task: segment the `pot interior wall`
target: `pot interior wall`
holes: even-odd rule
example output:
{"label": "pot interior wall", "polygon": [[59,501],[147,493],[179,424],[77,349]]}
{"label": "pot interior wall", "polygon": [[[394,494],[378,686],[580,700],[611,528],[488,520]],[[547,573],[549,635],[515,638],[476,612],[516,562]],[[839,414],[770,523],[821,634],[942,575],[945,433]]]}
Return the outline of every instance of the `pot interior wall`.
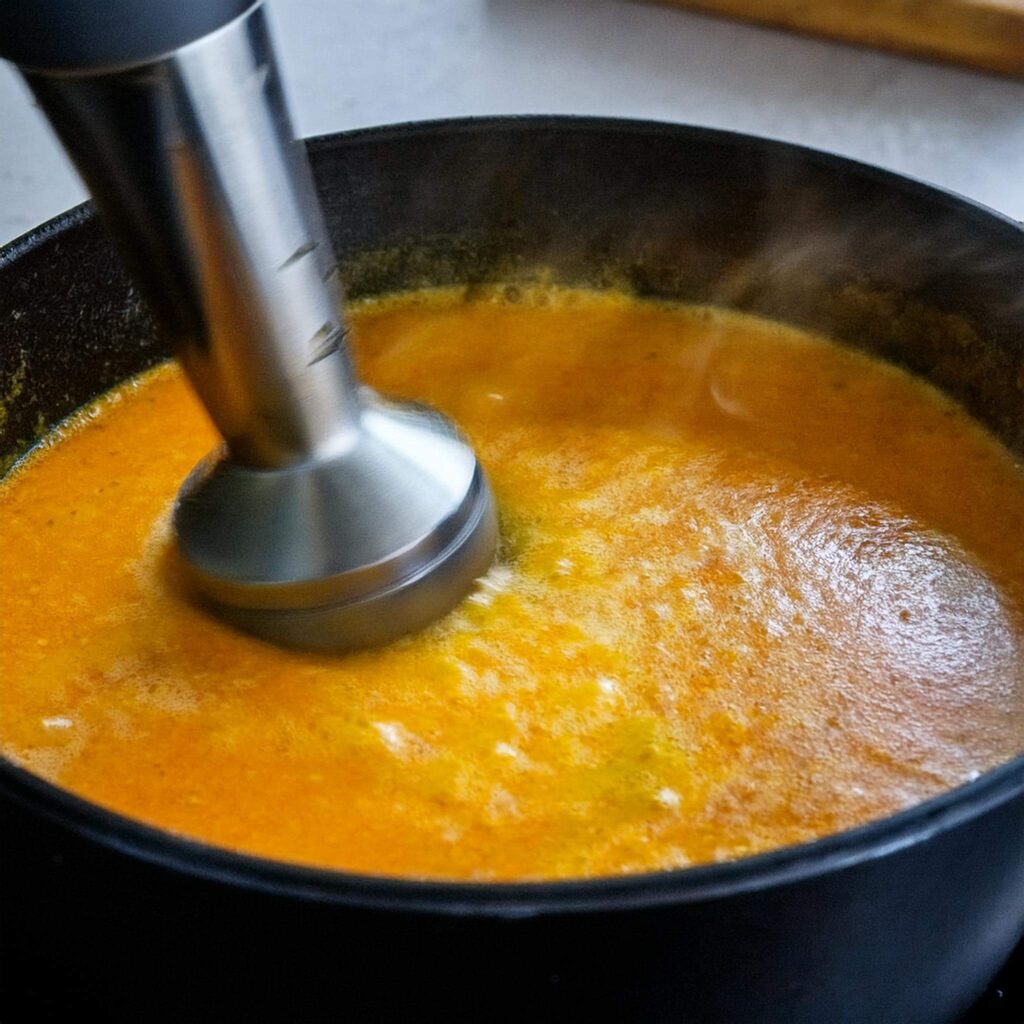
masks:
{"label": "pot interior wall", "polygon": [[[1018,226],[962,201],[876,170],[796,148],[723,133],[633,122],[532,118],[417,126],[312,140],[310,150],[327,220],[349,290],[353,298],[422,286],[547,279],[585,286],[622,288],[647,296],[723,305],[817,329],[924,375],[958,399],[1017,452],[1023,449],[1024,234]],[[11,463],[48,426],[113,384],[167,355],[102,230],[90,215],[78,211],[46,226],[0,253],[0,470]]]}

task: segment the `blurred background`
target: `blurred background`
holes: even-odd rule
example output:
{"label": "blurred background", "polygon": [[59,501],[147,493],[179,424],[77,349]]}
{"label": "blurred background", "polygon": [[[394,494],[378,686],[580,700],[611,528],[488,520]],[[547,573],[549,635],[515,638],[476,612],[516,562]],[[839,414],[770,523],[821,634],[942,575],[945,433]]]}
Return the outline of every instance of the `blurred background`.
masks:
{"label": "blurred background", "polygon": [[[940,184],[1024,220],[1024,80],[936,63],[663,6],[616,0],[269,0],[298,132],[307,135],[404,120],[496,113],[572,113],[660,119],[724,127],[793,141],[847,155]],[[13,70],[0,67],[0,243],[8,240],[84,198],[84,191]]]}

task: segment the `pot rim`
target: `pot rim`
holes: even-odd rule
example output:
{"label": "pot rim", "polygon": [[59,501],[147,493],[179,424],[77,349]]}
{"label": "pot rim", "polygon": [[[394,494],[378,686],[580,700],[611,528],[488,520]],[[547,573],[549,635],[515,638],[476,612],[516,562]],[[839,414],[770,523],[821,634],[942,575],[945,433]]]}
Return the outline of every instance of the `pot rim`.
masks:
{"label": "pot rim", "polygon": [[[353,873],[269,859],[211,845],[131,819],[52,784],[0,754],[0,794],[66,828],[119,853],[177,873],[272,895],[372,909],[464,916],[526,918],[550,914],[600,912],[713,900],[793,883],[879,859],[966,824],[1024,792],[1024,753],[974,780],[884,818],[814,840],[730,861],[638,874],[567,880],[508,882],[425,880]],[[481,134],[495,130],[603,132],[672,136],[681,140],[706,139],[720,144],[753,147],[793,156],[810,164],[844,170],[974,216],[1019,238],[1024,254],[1024,226],[994,210],[951,191],[859,161],[788,142],[726,130],[647,120],[544,114],[451,118],[372,127],[318,136],[305,141],[312,153],[353,142],[382,142],[442,134]],[[0,248],[0,270],[94,215],[88,201],[51,219]]]}

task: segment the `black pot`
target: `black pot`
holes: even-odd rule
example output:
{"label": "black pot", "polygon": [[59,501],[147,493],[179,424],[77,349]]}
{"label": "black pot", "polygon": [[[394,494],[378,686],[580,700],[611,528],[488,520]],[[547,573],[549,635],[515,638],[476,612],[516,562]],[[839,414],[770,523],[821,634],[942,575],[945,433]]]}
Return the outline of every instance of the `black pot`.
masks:
{"label": "black pot", "polygon": [[[540,1020],[915,1024],[949,1021],[967,1008],[1010,952],[1024,927],[1024,758],[953,792],[882,821],[812,843],[731,863],[641,876],[550,884],[419,883],[303,869],[217,850],[139,825],[75,798],[6,762],[0,763],[3,1020],[43,1020],[58,1003],[116,1021]],[[819,329],[931,378],[1019,451],[1024,447],[1024,233],[1018,225],[957,197],[882,171],[800,148],[723,132],[636,122],[542,117],[459,121],[371,130],[309,143],[330,229],[353,296],[439,283],[525,280],[544,270],[560,280],[733,306]],[[37,433],[97,393],[166,355],[89,209],[80,208],[30,233],[0,253],[0,373],[20,373],[21,395],[8,403],[2,450],[22,451]]]}

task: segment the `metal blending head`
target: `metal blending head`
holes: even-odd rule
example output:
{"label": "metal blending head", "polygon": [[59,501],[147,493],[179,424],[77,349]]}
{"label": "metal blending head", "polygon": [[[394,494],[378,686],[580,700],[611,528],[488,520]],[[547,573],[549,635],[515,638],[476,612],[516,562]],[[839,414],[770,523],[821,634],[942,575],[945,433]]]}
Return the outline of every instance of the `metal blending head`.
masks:
{"label": "metal blending head", "polygon": [[498,536],[493,498],[473,452],[449,420],[422,406],[385,400],[359,384],[349,363],[339,281],[302,145],[294,142],[261,3],[220,0],[180,3],[157,0],[22,0],[0,4],[0,54],[17,63],[82,175],[180,362],[226,442],[185,480],[174,509],[174,526],[185,575],[193,590],[216,614],[244,630],[283,645],[333,652],[380,643],[425,626],[454,607],[491,563]]}

